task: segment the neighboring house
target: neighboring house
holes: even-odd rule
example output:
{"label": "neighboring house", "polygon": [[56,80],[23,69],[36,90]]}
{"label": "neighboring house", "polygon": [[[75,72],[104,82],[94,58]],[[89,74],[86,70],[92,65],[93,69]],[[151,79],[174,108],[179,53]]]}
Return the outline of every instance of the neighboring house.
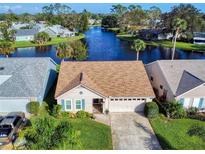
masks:
{"label": "neighboring house", "polygon": [[174,61],[168,60],[159,60],[146,65],[145,67],[154,90],[156,95],[159,99],[164,100],[171,101],[175,99],[181,102],[185,108],[194,107],[196,107],[203,110],[205,107],[205,67],[204,69],[205,64],[205,60],[172,60]]}
{"label": "neighboring house", "polygon": [[62,105],[62,109],[65,111],[70,111],[75,112],[80,110],[84,110],[88,112],[95,113],[105,113],[106,111],[113,112],[132,112],[137,111],[142,112],[144,108],[145,103],[151,101],[155,96],[152,88],[146,73],[143,63],[140,61],[120,61],[116,62],[112,61],[108,62],[67,62],[63,61],[61,64],[55,95],[57,102]]}
{"label": "neighboring house", "polygon": [[205,32],[194,32],[193,35],[194,33],[193,42],[195,44],[205,44]]}
{"label": "neighboring house", "polygon": [[27,112],[26,105],[27,107],[28,102],[33,101],[37,101],[42,102],[52,85],[56,77],[56,64],[52,59],[48,58],[2,58],[0,61],[0,112],[7,112],[20,111]]}
{"label": "neighboring house", "polygon": [[18,41],[33,41],[35,36],[38,32],[38,30],[36,29],[18,29],[17,31],[16,29],[15,40]]}
{"label": "neighboring house", "polygon": [[168,40],[172,38],[174,36],[170,33],[166,32],[166,30],[160,29],[141,29],[143,30],[139,30],[139,37],[144,39],[147,40]]}

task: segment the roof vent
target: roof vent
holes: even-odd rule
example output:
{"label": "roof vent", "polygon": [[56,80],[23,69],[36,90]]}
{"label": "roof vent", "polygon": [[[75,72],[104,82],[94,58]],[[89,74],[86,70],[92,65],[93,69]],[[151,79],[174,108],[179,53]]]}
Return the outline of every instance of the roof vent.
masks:
{"label": "roof vent", "polygon": [[0,67],[0,71],[4,70],[4,67]]}

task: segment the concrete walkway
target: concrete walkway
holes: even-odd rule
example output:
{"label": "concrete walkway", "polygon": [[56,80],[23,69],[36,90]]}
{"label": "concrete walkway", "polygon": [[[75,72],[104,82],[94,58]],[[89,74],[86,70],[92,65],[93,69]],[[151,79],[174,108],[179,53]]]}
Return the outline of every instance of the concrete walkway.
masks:
{"label": "concrete walkway", "polygon": [[112,113],[110,116],[112,133],[113,147],[113,149],[118,150],[138,150],[161,149],[161,148],[157,139],[147,118],[142,115],[144,114],[136,113]]}

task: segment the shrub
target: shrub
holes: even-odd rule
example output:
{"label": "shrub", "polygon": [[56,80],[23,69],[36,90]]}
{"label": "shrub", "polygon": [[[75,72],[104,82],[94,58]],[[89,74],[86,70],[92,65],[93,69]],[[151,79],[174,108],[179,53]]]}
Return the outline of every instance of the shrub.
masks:
{"label": "shrub", "polygon": [[36,101],[31,101],[33,102],[29,102],[26,107],[28,112],[32,114],[37,115],[39,111],[40,103]]}
{"label": "shrub", "polygon": [[182,105],[182,104],[179,103],[179,102],[175,100],[170,102],[164,103],[163,102],[164,109],[165,107],[166,115],[169,119],[170,118],[182,118],[186,117],[186,112]]}
{"label": "shrub", "polygon": [[79,118],[92,118],[92,114],[89,113],[82,110],[80,112],[79,110],[76,114],[76,117]]}
{"label": "shrub", "polygon": [[66,118],[76,118],[76,117],[75,113],[69,112],[61,112],[61,117]]}
{"label": "shrub", "polygon": [[51,115],[55,117],[59,117],[61,112],[62,107],[60,106],[62,105],[56,104],[58,105],[54,105],[50,112],[50,116]]}
{"label": "shrub", "polygon": [[198,112],[198,108],[194,107],[190,107],[192,108],[188,108],[187,111],[186,111],[188,116],[192,116],[197,114]]}
{"label": "shrub", "polygon": [[188,132],[187,133],[191,136],[196,136],[200,137],[204,142],[205,140],[205,126],[196,125],[192,125]]}
{"label": "shrub", "polygon": [[155,103],[157,102],[148,102],[150,103],[146,103],[145,106],[144,113],[145,111],[145,116],[147,116],[149,118],[153,118],[157,116],[158,116],[159,112],[159,109],[157,104]]}

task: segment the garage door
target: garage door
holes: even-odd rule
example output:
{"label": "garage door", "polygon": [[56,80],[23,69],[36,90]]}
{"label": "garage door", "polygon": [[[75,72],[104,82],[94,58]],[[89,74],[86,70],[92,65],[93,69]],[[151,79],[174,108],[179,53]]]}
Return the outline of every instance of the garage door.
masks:
{"label": "garage door", "polygon": [[26,106],[29,101],[28,99],[14,99],[16,100],[12,99],[0,99],[0,112],[6,112],[21,111],[26,112]]}
{"label": "garage door", "polygon": [[110,100],[109,107],[109,111],[112,112],[143,112],[145,103],[145,100],[136,100],[138,99],[134,100],[128,100],[130,99],[124,100],[125,99],[119,100],[121,99],[115,100],[115,99],[111,101]]}

